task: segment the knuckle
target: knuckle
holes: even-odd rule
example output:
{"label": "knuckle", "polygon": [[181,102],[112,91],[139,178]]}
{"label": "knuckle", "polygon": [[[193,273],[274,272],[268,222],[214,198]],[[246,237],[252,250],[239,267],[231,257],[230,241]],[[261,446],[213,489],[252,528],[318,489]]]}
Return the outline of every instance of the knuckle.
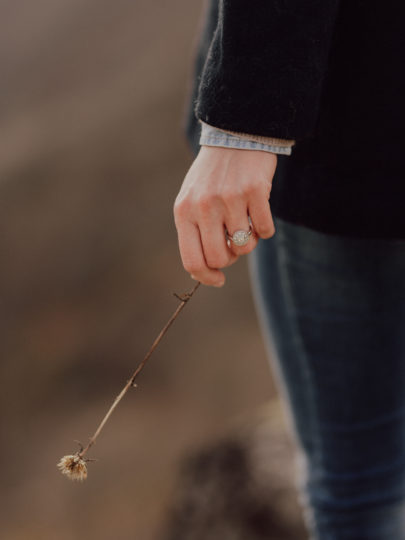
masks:
{"label": "knuckle", "polygon": [[196,276],[200,273],[202,269],[200,265],[192,261],[184,261],[183,264],[184,267],[187,272],[191,274]]}
{"label": "knuckle", "polygon": [[214,205],[216,201],[216,197],[213,195],[209,194],[202,196],[198,199],[197,204],[197,206],[201,214],[204,215],[210,214]]}
{"label": "knuckle", "polygon": [[245,246],[236,246],[232,247],[233,252],[238,255],[244,255],[249,253],[253,248],[251,245],[247,245]]}
{"label": "knuckle", "polygon": [[247,183],[249,184],[244,185],[241,190],[243,197],[250,197],[254,192],[254,185],[251,183]]}
{"label": "knuckle", "polygon": [[207,256],[207,265],[211,268],[217,269],[218,268],[222,268],[226,266],[228,262],[228,257],[224,255],[218,254],[213,254],[209,256]]}
{"label": "knuckle", "polygon": [[229,266],[231,266],[238,260],[239,256],[239,255],[232,253],[232,255],[228,260],[227,264],[221,268],[231,267]]}
{"label": "knuckle", "polygon": [[190,204],[188,200],[186,199],[176,199],[173,208],[174,216],[178,218],[182,218],[186,216],[189,213],[190,209]]}
{"label": "knuckle", "polygon": [[251,196],[257,194],[261,192],[261,183],[254,179],[245,185],[243,189],[245,195],[247,196]]}
{"label": "knuckle", "polygon": [[255,249],[257,243],[252,243],[254,242],[250,243],[246,246],[244,246],[244,250],[243,254],[247,254],[251,252]]}
{"label": "knuckle", "polygon": [[231,186],[232,187],[227,187],[221,190],[221,197],[227,207],[232,206],[243,196],[243,193],[238,189]]}
{"label": "knuckle", "polygon": [[263,183],[257,180],[256,180],[250,184],[250,193],[251,195],[255,195],[262,196],[264,192],[264,188]]}

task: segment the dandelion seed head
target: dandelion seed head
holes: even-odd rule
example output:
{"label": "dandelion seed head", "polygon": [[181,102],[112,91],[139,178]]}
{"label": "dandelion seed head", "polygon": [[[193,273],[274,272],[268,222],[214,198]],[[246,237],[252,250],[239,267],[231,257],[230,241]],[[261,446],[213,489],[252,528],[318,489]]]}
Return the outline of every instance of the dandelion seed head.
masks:
{"label": "dandelion seed head", "polygon": [[57,465],[58,468],[60,469],[62,473],[72,480],[82,481],[87,478],[87,467],[85,461],[77,454],[73,455],[63,456]]}

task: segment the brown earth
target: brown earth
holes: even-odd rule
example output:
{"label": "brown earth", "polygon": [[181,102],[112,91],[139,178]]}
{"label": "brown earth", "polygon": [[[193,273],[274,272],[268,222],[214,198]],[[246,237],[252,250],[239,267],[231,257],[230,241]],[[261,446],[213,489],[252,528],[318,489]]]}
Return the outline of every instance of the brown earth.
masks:
{"label": "brown earth", "polygon": [[82,486],[65,480],[55,466],[60,457],[77,449],[74,439],[86,441],[178,302],[171,293],[186,291],[193,285],[180,264],[172,215],[172,202],[192,158],[182,135],[182,116],[200,7],[199,0],[148,1],[108,0],[3,0],[0,6],[0,256],[1,446],[2,480],[0,537],[7,540],[151,540],[155,538],[174,499],[178,465],[186,454],[221,436],[239,414],[250,415],[275,395],[252,304],[244,260],[227,271],[228,283],[222,290],[201,288],[141,375],[138,388],[129,393],[114,414],[89,455],[99,460],[90,464],[89,478]]}

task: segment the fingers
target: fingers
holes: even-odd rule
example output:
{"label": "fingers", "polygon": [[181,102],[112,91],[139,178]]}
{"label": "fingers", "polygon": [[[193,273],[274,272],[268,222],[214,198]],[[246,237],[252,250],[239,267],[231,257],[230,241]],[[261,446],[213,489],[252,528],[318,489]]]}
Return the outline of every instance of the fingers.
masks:
{"label": "fingers", "polygon": [[[219,270],[234,263],[239,256],[251,252],[257,245],[258,237],[269,238],[274,234],[274,225],[270,210],[269,199],[272,180],[277,160],[274,154],[255,151],[202,146],[197,157],[188,171],[174,205],[174,215],[178,234],[179,246],[184,268],[196,279],[207,285],[222,286],[226,276]],[[252,224],[253,232],[244,246],[238,246],[231,241],[227,241],[226,230],[231,235],[240,230],[248,231],[250,226],[249,217]]]}
{"label": "fingers", "polygon": [[220,287],[225,283],[225,275],[219,270],[208,266],[203,252],[199,230],[195,224],[186,221],[178,225],[178,237],[179,247],[183,265],[186,271],[195,279],[205,284]]}
{"label": "fingers", "polygon": [[253,229],[259,237],[264,239],[272,237],[275,233],[275,227],[271,212],[269,200],[265,193],[256,192],[252,196],[248,203],[249,213],[252,223]]}
{"label": "fingers", "polygon": [[[230,207],[228,213],[226,221],[226,227],[229,235],[231,236],[238,230],[248,231],[250,227],[247,205],[241,201],[239,201]],[[253,229],[253,231],[245,246],[238,246],[229,240],[228,244],[231,251],[238,256],[248,254],[256,247],[258,239]]]}
{"label": "fingers", "polygon": [[[251,197],[251,203],[239,197],[229,197],[224,211],[223,204],[217,206],[213,203],[197,210],[197,223],[192,223],[189,218],[185,219],[177,218],[176,223],[178,231],[179,246],[184,268],[190,273],[193,278],[207,285],[222,286],[225,281],[225,275],[219,270],[231,265],[242,255],[246,255],[255,249],[259,237],[268,238],[274,234],[274,226],[267,197],[263,196]],[[251,216],[252,227],[253,231],[245,246],[238,246],[231,241],[227,239],[227,232],[231,236],[238,230],[249,231],[250,226],[249,215]],[[222,218],[225,212],[226,218]]]}
{"label": "fingers", "polygon": [[209,222],[201,221],[200,226],[200,230],[201,242],[203,247],[203,251],[206,263],[209,268],[219,269],[227,267],[234,263],[237,259],[238,255],[230,250],[227,244],[227,240],[224,226],[222,222],[218,220],[213,222]]}

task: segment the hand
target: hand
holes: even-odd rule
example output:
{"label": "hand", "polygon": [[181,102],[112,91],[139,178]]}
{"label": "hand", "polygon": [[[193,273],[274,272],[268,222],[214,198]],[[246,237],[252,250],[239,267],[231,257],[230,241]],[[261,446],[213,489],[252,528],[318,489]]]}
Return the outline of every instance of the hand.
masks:
{"label": "hand", "polygon": [[[183,265],[193,278],[207,285],[222,286],[225,282],[225,277],[221,269],[233,264],[240,255],[247,254],[255,248],[258,238],[268,238],[274,235],[275,230],[269,203],[272,182],[277,162],[277,154],[262,151],[203,146],[187,173],[174,205],[174,216],[178,234],[179,247]],[[231,242],[228,247],[225,230],[232,234],[237,230],[249,230],[249,216],[254,230],[246,246],[240,247],[236,246]]]}

